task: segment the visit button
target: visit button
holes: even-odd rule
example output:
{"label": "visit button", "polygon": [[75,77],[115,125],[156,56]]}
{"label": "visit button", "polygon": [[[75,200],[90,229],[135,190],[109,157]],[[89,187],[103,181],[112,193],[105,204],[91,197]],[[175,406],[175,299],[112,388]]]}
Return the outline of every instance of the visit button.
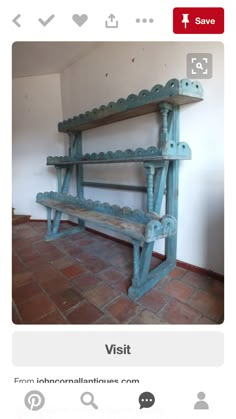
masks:
{"label": "visit button", "polygon": [[208,7],[198,8],[193,7],[191,8],[173,8],[173,32],[176,34],[220,34],[224,33],[224,8],[206,8]]}

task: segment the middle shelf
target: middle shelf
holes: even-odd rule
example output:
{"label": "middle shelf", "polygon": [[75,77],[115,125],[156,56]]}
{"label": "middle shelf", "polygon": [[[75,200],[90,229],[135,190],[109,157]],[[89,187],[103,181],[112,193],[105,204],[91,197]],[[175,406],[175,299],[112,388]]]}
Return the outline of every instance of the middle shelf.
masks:
{"label": "middle shelf", "polygon": [[183,142],[176,144],[173,142],[169,142],[169,143],[165,150],[159,148],[154,146],[148,147],[147,149],[139,148],[135,149],[137,150],[128,149],[124,151],[118,150],[114,152],[113,151],[94,153],[87,153],[83,155],[63,156],[51,156],[47,157],[47,165],[59,165],[88,164],[111,163],[136,162],[142,162],[151,161],[191,159],[191,152],[190,148],[187,143]]}

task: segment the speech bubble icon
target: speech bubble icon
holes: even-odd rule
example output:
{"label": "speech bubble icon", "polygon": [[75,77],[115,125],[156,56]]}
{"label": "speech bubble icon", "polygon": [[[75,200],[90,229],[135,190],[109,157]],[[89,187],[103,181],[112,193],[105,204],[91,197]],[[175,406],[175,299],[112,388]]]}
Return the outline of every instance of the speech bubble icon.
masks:
{"label": "speech bubble icon", "polygon": [[152,407],[155,402],[155,398],[153,394],[149,392],[143,392],[139,397],[139,399],[140,409],[144,408],[148,408]]}

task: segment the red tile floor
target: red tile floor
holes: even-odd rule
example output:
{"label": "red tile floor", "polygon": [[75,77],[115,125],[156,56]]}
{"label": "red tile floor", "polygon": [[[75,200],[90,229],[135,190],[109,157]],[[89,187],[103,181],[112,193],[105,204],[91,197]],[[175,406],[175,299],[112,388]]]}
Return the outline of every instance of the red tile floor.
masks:
{"label": "red tile floor", "polygon": [[[223,295],[224,289],[222,281],[205,276],[177,267],[151,290],[136,302],[129,299],[127,295],[127,290],[131,282],[132,272],[132,248],[89,231],[84,232],[48,242],[43,239],[46,232],[46,222],[29,221],[25,223],[13,226],[13,322],[17,324],[217,324],[223,322],[224,300]],[[160,261],[153,257],[152,266],[157,265]],[[68,228],[68,223],[64,222],[61,228]]]}

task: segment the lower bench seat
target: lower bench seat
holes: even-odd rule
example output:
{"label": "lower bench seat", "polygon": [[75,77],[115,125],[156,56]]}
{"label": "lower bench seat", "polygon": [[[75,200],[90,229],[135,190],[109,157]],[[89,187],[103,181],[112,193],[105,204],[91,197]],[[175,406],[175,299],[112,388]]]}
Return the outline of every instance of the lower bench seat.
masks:
{"label": "lower bench seat", "polygon": [[[176,234],[176,221],[174,217],[167,215],[160,217],[155,213],[148,213],[138,210],[132,210],[127,207],[122,208],[116,205],[111,205],[97,201],[87,200],[55,192],[37,193],[36,201],[50,210],[48,222],[51,223],[51,211],[52,209],[59,213],[63,213],[77,218],[83,222],[88,222],[93,224],[122,234],[136,240],[148,243],[158,239],[168,237]],[[54,228],[55,235],[57,233]]]}
{"label": "lower bench seat", "polygon": [[[133,271],[132,284],[127,291],[130,298],[135,300],[139,298],[149,290],[175,267],[175,260],[168,258],[155,268],[150,271],[151,258],[155,240],[176,235],[177,225],[176,220],[173,216],[167,215],[161,217],[156,213],[133,210],[127,207],[122,208],[116,205],[111,205],[97,201],[87,200],[56,192],[37,193],[36,201],[46,207],[47,211],[48,229],[46,239],[51,240],[71,234],[77,233],[83,229],[85,222],[116,232],[121,233],[131,239],[133,246]],[[62,213],[75,217],[78,221],[78,226],[58,232]]]}

